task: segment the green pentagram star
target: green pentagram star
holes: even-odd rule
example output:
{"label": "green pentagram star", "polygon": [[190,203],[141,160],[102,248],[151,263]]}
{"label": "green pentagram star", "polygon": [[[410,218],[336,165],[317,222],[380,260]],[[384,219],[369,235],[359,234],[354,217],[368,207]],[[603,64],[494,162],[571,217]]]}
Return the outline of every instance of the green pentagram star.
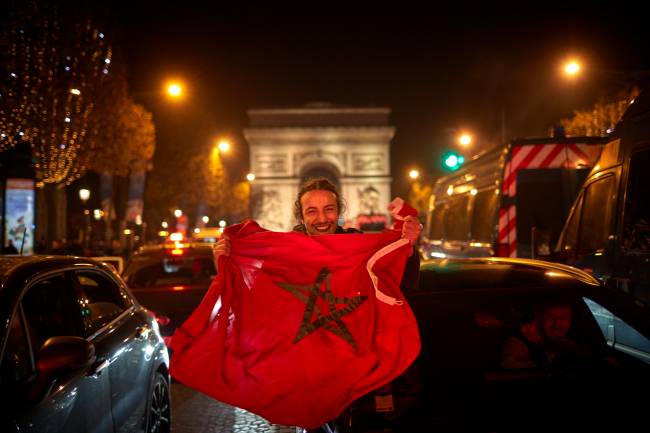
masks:
{"label": "green pentagram star", "polygon": [[[295,344],[303,338],[322,327],[340,337],[350,344],[356,350],[357,348],[356,343],[348,328],[340,318],[352,312],[368,298],[363,296],[349,297],[335,297],[332,292],[330,286],[330,271],[326,268],[322,268],[313,284],[301,285],[285,283],[276,283],[281,287],[294,295],[298,299],[306,304],[305,310],[301,324],[297,334],[293,342]],[[316,302],[319,297],[327,302],[328,306],[329,314],[323,316],[320,309],[316,309]],[[341,304],[345,305],[343,308],[336,310],[336,304]],[[324,292],[319,288],[324,281]],[[316,320],[312,321],[314,311],[317,317]]]}

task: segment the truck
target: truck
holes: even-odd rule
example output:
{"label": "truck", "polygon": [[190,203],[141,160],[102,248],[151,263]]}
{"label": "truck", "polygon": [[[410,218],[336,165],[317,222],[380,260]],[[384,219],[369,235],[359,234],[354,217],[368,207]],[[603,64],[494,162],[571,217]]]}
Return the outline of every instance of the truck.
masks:
{"label": "truck", "polygon": [[580,190],[564,226],[552,259],[587,271],[615,290],[631,295],[637,302],[650,308],[650,92],[640,94],[627,110],[604,145],[603,150]]}
{"label": "truck", "polygon": [[576,137],[555,136],[516,139],[478,154],[454,172],[438,179],[434,183],[419,251],[423,259],[453,257],[484,257],[489,256],[535,258],[550,257],[552,248],[557,241],[571,206],[584,180],[598,157],[605,142],[606,137]]}
{"label": "truck", "polygon": [[[599,157],[580,190],[565,223],[551,260],[567,264],[581,269],[595,276],[613,296],[618,296],[634,303],[650,315],[650,91],[642,93],[631,103],[605,144]],[[612,312],[599,305],[589,305],[608,344],[617,349],[650,363],[650,341]]]}

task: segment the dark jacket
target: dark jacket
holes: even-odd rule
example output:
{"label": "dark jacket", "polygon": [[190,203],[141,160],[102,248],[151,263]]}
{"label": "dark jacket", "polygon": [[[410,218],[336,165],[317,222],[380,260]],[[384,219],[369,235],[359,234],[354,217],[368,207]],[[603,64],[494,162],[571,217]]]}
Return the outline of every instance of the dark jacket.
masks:
{"label": "dark jacket", "polygon": [[[417,288],[419,284],[419,275],[420,259],[417,251],[414,246],[411,256],[407,260],[400,286],[401,291],[406,291]],[[339,234],[362,233],[362,232],[354,228],[344,228],[338,225],[334,234]],[[300,233],[307,234],[304,224],[298,224],[292,230]]]}

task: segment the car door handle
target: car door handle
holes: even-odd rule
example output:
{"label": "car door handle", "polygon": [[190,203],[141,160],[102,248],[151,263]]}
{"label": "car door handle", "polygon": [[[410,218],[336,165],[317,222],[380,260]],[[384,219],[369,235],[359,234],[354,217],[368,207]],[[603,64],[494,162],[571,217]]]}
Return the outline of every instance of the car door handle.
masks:
{"label": "car door handle", "polygon": [[109,360],[105,359],[103,360],[97,361],[91,366],[90,370],[87,374],[87,376],[95,378],[99,377],[99,376],[105,368],[109,366],[110,364]]}
{"label": "car door handle", "polygon": [[135,334],[135,338],[139,340],[143,340],[148,339],[151,332],[151,328],[147,325],[144,325],[137,328],[136,329]]}

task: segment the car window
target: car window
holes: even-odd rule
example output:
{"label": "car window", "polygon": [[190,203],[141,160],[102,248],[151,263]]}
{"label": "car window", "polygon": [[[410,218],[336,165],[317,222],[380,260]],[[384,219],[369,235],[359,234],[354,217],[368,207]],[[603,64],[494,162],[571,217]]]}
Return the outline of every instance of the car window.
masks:
{"label": "car window", "polygon": [[33,372],[33,365],[28,343],[26,331],[22,320],[20,310],[17,310],[10,321],[7,339],[0,367],[0,384],[8,384],[17,383],[28,377]]}
{"label": "car window", "polygon": [[28,327],[29,336],[36,353],[48,338],[56,336],[81,336],[78,319],[78,309],[75,304],[75,294],[72,284],[62,273],[41,280],[29,287],[22,299],[22,304]]}
{"label": "car window", "polygon": [[109,323],[115,318],[132,305],[132,301],[126,292],[116,283],[108,277],[100,273],[91,271],[76,271],[75,274],[80,286],[80,296],[81,312],[85,336],[91,335]]}
{"label": "car window", "polygon": [[645,362],[650,363],[650,340],[644,336],[624,321],[596,302],[590,299],[584,298],[585,302],[598,324],[608,345],[609,345],[620,351],[627,353]]}
{"label": "car window", "polygon": [[455,197],[450,200],[448,211],[447,211],[444,225],[445,235],[445,239],[450,240],[464,241],[468,240],[469,227],[468,226],[469,221],[468,214],[468,202],[469,194],[463,194],[465,195]]}
{"label": "car window", "polygon": [[630,162],[629,174],[627,188],[624,219],[623,246],[629,250],[644,251],[650,251],[650,200],[648,200],[648,189],[650,189],[650,156],[650,149],[633,155]]}
{"label": "car window", "polygon": [[203,257],[181,256],[176,257],[168,256],[164,256],[158,260],[142,264],[136,268],[129,268],[125,277],[130,288],[135,290],[145,288],[179,285],[209,284],[217,273],[214,267],[214,263],[211,257]]}
{"label": "car window", "polygon": [[444,238],[444,218],[447,208],[446,204],[440,203],[436,205],[430,217],[431,218],[430,225],[430,229],[428,234],[428,238],[434,240],[438,240]]}
{"label": "car window", "polygon": [[493,240],[493,236],[495,221],[495,211],[497,207],[499,196],[495,194],[493,189],[489,189],[478,192],[475,197],[473,207],[471,233],[473,241],[478,242],[491,243]]}
{"label": "car window", "polygon": [[578,252],[579,255],[590,254],[601,251],[605,248],[610,235],[612,218],[615,205],[615,176],[608,176],[591,183],[588,187],[584,195],[584,204],[582,221],[580,225],[580,229]]}
{"label": "car window", "polygon": [[584,195],[580,195],[576,205],[568,223],[561,239],[560,240],[560,250],[572,255],[576,250],[578,230],[582,213],[583,199]]}

